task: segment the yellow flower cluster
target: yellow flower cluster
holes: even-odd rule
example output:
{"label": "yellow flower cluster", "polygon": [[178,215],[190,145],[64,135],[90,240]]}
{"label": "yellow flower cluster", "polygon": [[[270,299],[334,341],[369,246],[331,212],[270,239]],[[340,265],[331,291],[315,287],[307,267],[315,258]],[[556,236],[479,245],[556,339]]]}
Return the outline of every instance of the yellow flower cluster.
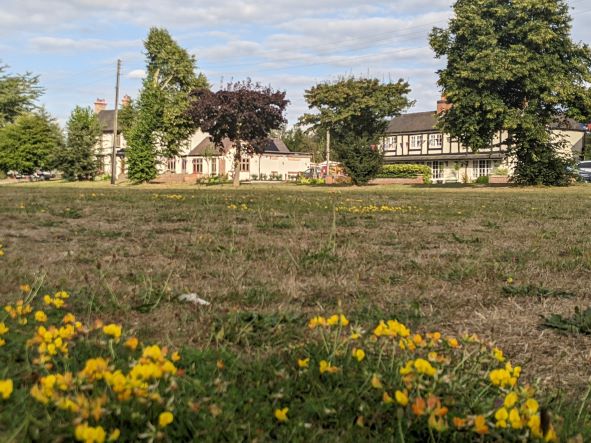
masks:
{"label": "yellow flower cluster", "polygon": [[184,196],[179,194],[153,194],[154,199],[166,199],[180,201],[186,200]]}
{"label": "yellow flower cluster", "polygon": [[13,319],[17,320],[18,324],[25,325],[28,323],[27,316],[29,314],[32,312],[32,308],[30,304],[21,299],[22,300],[18,300],[14,306],[10,305],[5,305],[4,309],[10,316]]}
{"label": "yellow flower cluster", "polygon": [[69,298],[69,294],[67,292],[63,291],[59,291],[55,293],[53,298],[49,295],[44,295],[43,300],[45,305],[49,306],[53,306],[57,308],[62,308],[65,304],[65,300]]}
{"label": "yellow flower cluster", "polygon": [[373,213],[402,212],[408,212],[417,209],[410,206],[401,206],[379,205],[372,205],[358,206],[340,206],[336,207],[336,212],[345,212],[358,214]]}
{"label": "yellow flower cluster", "polygon": [[245,211],[249,210],[248,205],[244,203],[242,203],[238,205],[234,204],[229,204],[227,207],[228,209]]}
{"label": "yellow flower cluster", "polygon": [[507,362],[504,368],[496,369],[492,370],[489,375],[490,380],[494,385],[499,386],[503,388],[508,386],[511,387],[515,386],[517,382],[521,372],[521,366],[512,367],[511,363]]}
{"label": "yellow flower cluster", "polygon": [[3,247],[3,246],[0,242],[0,257],[3,257],[5,254]]}
{"label": "yellow flower cluster", "polygon": [[[52,325],[47,328],[44,326],[39,326],[34,337],[27,341],[27,346],[37,345],[38,358],[34,359],[34,364],[44,365],[50,369],[52,366],[51,362],[53,358],[59,354],[64,355],[68,355],[68,344],[73,340],[77,333],[83,330],[83,325],[79,322],[77,322],[71,313],[66,319],[74,318],[73,324],[69,322],[58,328]],[[47,319],[46,314],[41,311],[37,311],[43,313],[43,318]],[[36,319],[42,317],[36,314]]]}
{"label": "yellow flower cluster", "polygon": [[4,322],[0,322],[0,347],[1,347],[6,344],[5,338],[4,340],[2,337],[2,336],[8,333],[10,329],[6,326]]}
{"label": "yellow flower cluster", "polygon": [[373,334],[377,337],[407,337],[410,335],[410,331],[405,325],[401,323],[396,320],[388,320],[387,323],[383,321],[380,321],[377,327],[374,329]]}
{"label": "yellow flower cluster", "polygon": [[337,326],[341,326],[345,327],[349,325],[349,320],[342,314],[335,314],[327,318],[320,316],[316,316],[309,320],[308,325],[309,329],[314,329],[320,326],[325,327]]}

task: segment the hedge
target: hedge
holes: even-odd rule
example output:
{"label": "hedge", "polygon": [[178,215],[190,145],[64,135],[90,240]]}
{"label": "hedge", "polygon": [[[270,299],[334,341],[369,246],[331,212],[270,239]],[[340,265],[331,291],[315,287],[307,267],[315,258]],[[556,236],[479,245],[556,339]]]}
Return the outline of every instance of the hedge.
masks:
{"label": "hedge", "polygon": [[417,176],[423,176],[425,183],[429,183],[432,176],[432,171],[429,166],[418,164],[394,164],[390,165],[384,165],[381,172],[376,176],[379,178],[413,178]]}

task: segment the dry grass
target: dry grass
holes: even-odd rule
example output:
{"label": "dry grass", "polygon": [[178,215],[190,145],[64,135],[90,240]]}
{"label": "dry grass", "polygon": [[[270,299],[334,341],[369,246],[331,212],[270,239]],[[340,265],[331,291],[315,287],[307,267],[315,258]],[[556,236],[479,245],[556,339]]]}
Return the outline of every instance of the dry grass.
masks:
{"label": "dry grass", "polygon": [[[165,342],[203,346],[221,340],[246,352],[270,352],[299,331],[306,316],[341,305],[351,318],[370,320],[397,316],[420,330],[438,328],[447,333],[474,332],[500,345],[511,359],[527,368],[524,375],[555,388],[580,391],[587,385],[591,351],[591,337],[563,334],[539,327],[540,317],[552,313],[571,314],[575,306],[588,307],[591,270],[591,240],[590,236],[591,186],[560,189],[370,187],[366,188],[301,188],[294,186],[244,186],[240,189],[153,186],[111,188],[101,184],[34,184],[0,186],[0,239],[6,254],[1,260],[0,303],[15,297],[19,283],[35,282],[45,290],[64,289],[81,295],[76,311],[90,317],[106,311],[146,339],[156,337]],[[508,297],[502,290],[510,276],[516,285],[532,285],[575,293],[573,298]],[[333,210],[338,206],[365,206],[369,204],[413,207],[405,211],[359,214]],[[209,308],[197,308],[176,302],[176,295],[192,291],[213,303]]]}

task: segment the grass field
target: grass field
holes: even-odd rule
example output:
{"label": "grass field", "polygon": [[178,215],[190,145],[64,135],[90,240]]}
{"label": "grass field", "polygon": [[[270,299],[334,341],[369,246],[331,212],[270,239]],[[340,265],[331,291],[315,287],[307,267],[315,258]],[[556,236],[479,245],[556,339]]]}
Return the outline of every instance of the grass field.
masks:
{"label": "grass field", "polygon": [[[576,306],[588,307],[591,276],[591,185],[561,189],[397,187],[344,188],[246,185],[237,190],[227,187],[109,187],[105,185],[26,184],[0,186],[0,241],[6,254],[0,258],[0,304],[14,301],[23,282],[40,288],[39,292],[63,290],[76,294],[73,311],[87,321],[104,316],[122,324],[140,338],[177,346],[223,348],[255,360],[282,351],[305,333],[304,325],[311,316],[341,310],[351,319],[370,323],[395,317],[419,331],[437,329],[446,334],[474,333],[502,348],[511,361],[524,366],[523,378],[540,383],[549,392],[573,392],[580,398],[589,385],[591,337],[541,327],[542,317],[553,314],[572,315]],[[194,292],[212,304],[198,307],[177,301],[179,295]]]}

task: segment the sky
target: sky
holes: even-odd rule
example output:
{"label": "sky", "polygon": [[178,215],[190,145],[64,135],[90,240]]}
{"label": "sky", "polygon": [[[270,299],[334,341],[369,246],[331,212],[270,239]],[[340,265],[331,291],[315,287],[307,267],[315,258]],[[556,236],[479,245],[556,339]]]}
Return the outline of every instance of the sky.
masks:
{"label": "sky", "polygon": [[[409,98],[417,101],[411,111],[434,111],[439,94],[436,71],[443,67],[444,61],[436,59],[428,44],[428,35],[433,26],[444,27],[451,16],[452,0],[159,0],[0,0],[0,62],[10,66],[9,72],[21,73],[29,71],[40,76],[40,83],[47,90],[39,102],[63,125],[75,105],[92,106],[97,98],[106,99],[112,109],[115,93],[116,59],[122,59],[121,96],[127,94],[135,98],[140,88],[145,65],[142,45],[150,26],[165,27],[180,45],[196,56],[199,70],[206,75],[215,90],[224,83],[247,78],[286,92],[290,103],[286,114],[290,124],[296,123],[299,116],[308,111],[303,92],[317,83],[334,80],[343,75],[371,76],[385,81],[403,79],[409,82],[412,90]],[[591,0],[569,0],[573,22],[573,40],[591,43]]]}

